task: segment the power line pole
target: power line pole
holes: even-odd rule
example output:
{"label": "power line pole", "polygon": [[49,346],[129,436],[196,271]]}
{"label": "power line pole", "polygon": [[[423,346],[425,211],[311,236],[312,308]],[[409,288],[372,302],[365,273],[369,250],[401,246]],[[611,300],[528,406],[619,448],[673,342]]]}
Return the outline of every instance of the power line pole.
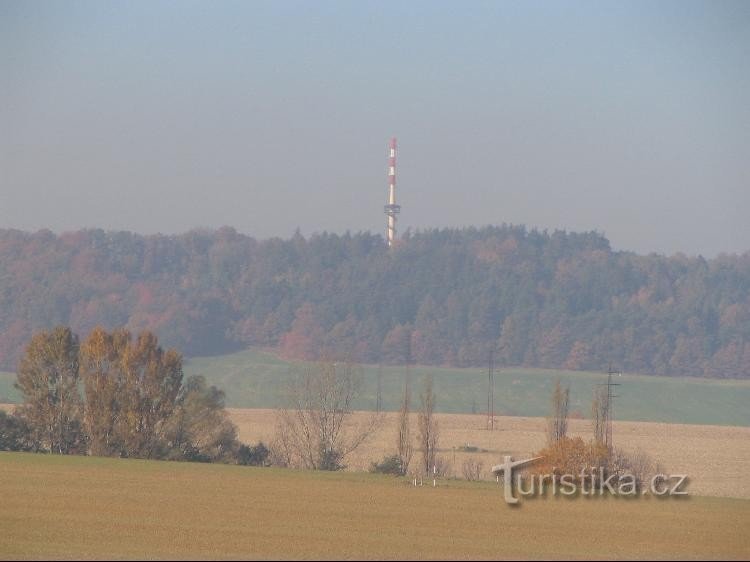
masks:
{"label": "power line pole", "polygon": [[488,368],[488,400],[487,413],[488,417],[487,422],[487,428],[490,430],[494,430],[494,349],[491,347],[489,351]]}
{"label": "power line pole", "polygon": [[408,339],[406,343],[405,356],[405,360],[406,364],[404,384],[405,384],[405,392],[410,394],[411,375],[410,368],[411,363],[412,359],[412,350],[411,333],[409,333]]}
{"label": "power line pole", "polygon": [[613,425],[613,407],[614,399],[619,396],[614,393],[614,388],[621,385],[618,383],[613,383],[612,380],[613,375],[621,375],[621,371],[614,371],[610,362],[607,373],[607,415],[606,423],[605,444],[609,452],[611,452],[613,447],[613,437],[612,433]]}
{"label": "power line pole", "polygon": [[376,403],[376,410],[379,414],[382,410],[382,363],[379,363],[377,377]]}

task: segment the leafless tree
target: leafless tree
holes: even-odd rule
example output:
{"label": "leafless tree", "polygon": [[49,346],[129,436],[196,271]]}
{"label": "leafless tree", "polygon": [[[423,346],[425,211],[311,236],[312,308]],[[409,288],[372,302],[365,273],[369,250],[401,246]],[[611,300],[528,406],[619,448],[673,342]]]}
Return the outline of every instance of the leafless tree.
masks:
{"label": "leafless tree", "polygon": [[629,452],[624,451],[620,449],[613,449],[610,455],[608,468],[609,472],[617,475],[630,474],[635,478],[638,489],[643,489],[654,475],[666,473],[666,469],[645,452],[639,449]]}
{"label": "leafless tree", "polygon": [[597,386],[594,391],[594,395],[592,403],[592,426],[595,443],[604,444],[606,439],[606,430],[609,414],[609,403],[607,389],[602,386]]}
{"label": "leafless tree", "polygon": [[569,410],[569,386],[563,388],[559,380],[557,380],[555,386],[552,396],[550,417],[548,419],[548,441],[552,444],[559,442],[566,436]]}
{"label": "leafless tree", "polygon": [[439,477],[453,477],[453,473],[454,473],[452,464],[447,456],[443,456],[435,454],[433,465],[433,474]]}
{"label": "leafless tree", "polygon": [[323,360],[308,368],[290,384],[287,390],[287,405],[278,410],[276,442],[286,450],[279,455],[287,458],[289,465],[318,470],[336,470],[344,468],[344,459],[365,441],[382,421],[382,414],[374,413],[361,423],[355,424],[352,420],[353,403],[359,390],[359,379],[357,368],[349,361],[338,362],[329,360]]}
{"label": "leafless tree", "polygon": [[397,443],[399,460],[402,474],[407,474],[413,453],[413,447],[411,435],[410,412],[410,388],[408,378],[404,383],[401,411],[399,413]]}
{"label": "leafless tree", "polygon": [[434,415],[434,411],[436,400],[433,388],[433,379],[431,375],[427,375],[424,381],[424,386],[423,391],[420,397],[421,405],[418,417],[418,421],[420,444],[422,455],[423,467],[426,474],[430,473],[433,466],[435,466],[438,441],[438,425]]}
{"label": "leafless tree", "polygon": [[478,460],[474,457],[470,457],[463,462],[462,469],[463,475],[466,480],[471,481],[477,481],[482,479],[483,462]]}

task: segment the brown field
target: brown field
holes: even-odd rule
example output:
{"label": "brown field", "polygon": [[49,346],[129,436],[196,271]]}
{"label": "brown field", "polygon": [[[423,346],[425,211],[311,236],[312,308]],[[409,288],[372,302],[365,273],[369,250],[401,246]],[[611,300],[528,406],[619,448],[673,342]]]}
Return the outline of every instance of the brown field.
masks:
{"label": "brown field", "polygon": [[281,558],[336,559],[358,558],[377,559],[741,559],[750,558],[750,538],[747,533],[750,511],[749,500],[696,497],[686,499],[542,498],[525,500],[517,509],[506,505],[496,484],[452,480],[416,488],[403,479],[359,473],[326,473],[220,465],[0,452],[0,559],[276,559]]}
{"label": "brown field", "polygon": [[[631,452],[641,450],[647,453],[662,466],[667,474],[689,474],[690,481],[688,491],[693,495],[742,498],[750,499],[750,479],[744,475],[750,464],[750,427],[694,425],[623,421],[614,423],[613,435],[616,446]],[[436,414],[439,426],[441,455],[449,462],[454,476],[461,477],[463,464],[466,459],[473,458],[483,463],[486,478],[490,479],[489,467],[502,461],[503,454],[510,454],[517,458],[530,455],[544,446],[546,421],[542,418],[496,416],[494,432],[485,430],[486,416],[462,414]],[[372,462],[381,460],[395,451],[396,413],[386,413],[383,424],[366,443],[347,458],[346,463],[350,471],[368,470]],[[240,439],[251,444],[260,440],[269,443],[274,439],[275,411],[268,409],[228,409],[232,419],[238,426]],[[590,421],[586,420],[569,420],[569,434],[591,439]],[[467,444],[479,448],[480,452],[466,453],[459,449]],[[372,414],[358,411],[354,416],[357,423]],[[413,414],[412,433],[416,437],[416,415]],[[12,405],[0,405],[0,409],[12,410]],[[415,452],[415,463],[419,456]]]}
{"label": "brown field", "polygon": [[[615,422],[613,430],[615,445],[629,451],[641,450],[647,453],[670,474],[688,474],[690,478],[689,494],[696,495],[750,498],[750,480],[744,472],[750,467],[750,427],[686,425],[643,422]],[[485,431],[486,415],[437,414],[440,436],[439,447],[457,477],[462,475],[462,464],[471,456],[484,463],[486,477],[490,477],[488,470],[492,465],[502,461],[502,454],[511,454],[516,458],[529,455],[545,445],[545,422],[544,418],[496,417],[494,431]],[[367,470],[371,463],[395,452],[396,414],[388,413],[382,426],[368,442],[345,460],[351,470]],[[230,409],[231,417],[238,426],[241,439],[247,442],[272,441],[274,433],[274,411],[258,409]],[[591,437],[589,420],[570,420],[569,433],[587,438]],[[467,444],[478,447],[485,452],[464,453],[457,449]],[[413,417],[412,432],[416,435],[416,416]],[[360,420],[370,413],[356,413]]]}

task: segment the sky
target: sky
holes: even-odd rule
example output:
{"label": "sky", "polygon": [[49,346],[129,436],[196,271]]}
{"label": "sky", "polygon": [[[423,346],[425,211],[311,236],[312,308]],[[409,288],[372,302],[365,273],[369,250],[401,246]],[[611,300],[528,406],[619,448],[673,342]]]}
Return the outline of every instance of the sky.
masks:
{"label": "sky", "polygon": [[91,227],[168,234],[228,225],[257,238],[324,232],[384,231],[388,138],[398,137],[398,229],[501,224],[605,233],[615,250],[713,256],[750,250],[750,2],[692,1],[354,2],[210,2],[0,1],[0,228],[65,231]]}

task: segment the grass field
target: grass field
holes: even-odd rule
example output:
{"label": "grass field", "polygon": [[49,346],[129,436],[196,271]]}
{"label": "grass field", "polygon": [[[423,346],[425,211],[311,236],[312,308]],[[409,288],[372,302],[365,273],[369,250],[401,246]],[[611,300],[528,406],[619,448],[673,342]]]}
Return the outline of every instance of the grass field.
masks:
{"label": "grass field", "polygon": [[17,402],[20,397],[18,392],[13,386],[17,376],[13,373],[4,372],[0,371],[0,403]]}
{"label": "grass field", "polygon": [[[699,424],[750,426],[750,381],[673,378],[625,374],[616,381],[622,384],[615,406],[615,417],[622,420]],[[303,368],[305,364],[284,361],[269,353],[256,350],[247,351],[221,356],[189,359],[185,365],[185,374],[204,374],[210,382],[226,392],[228,406],[240,408],[266,408],[278,406],[284,383]],[[552,387],[557,378],[571,385],[571,411],[577,410],[588,418],[593,387],[607,380],[602,373],[511,368],[499,370],[495,376],[495,401],[497,413],[510,416],[543,416],[547,414]],[[416,394],[421,377],[428,373],[433,373],[437,398],[437,410],[446,413],[486,412],[487,397],[487,373],[485,369],[438,368],[417,366],[410,370]],[[384,409],[395,411],[399,406],[405,369],[396,367],[382,367],[382,396]],[[373,409],[376,403],[378,366],[362,366],[362,382],[361,397],[355,405],[359,409]]]}
{"label": "grass field", "polygon": [[[750,426],[750,381],[645,376],[626,373],[616,381],[623,385],[618,389],[619,397],[615,405],[615,417],[622,420],[696,424]],[[257,350],[247,350],[237,353],[212,357],[192,358],[185,361],[185,375],[202,374],[212,384],[226,391],[227,405],[238,408],[271,408],[279,405],[282,391],[287,381],[304,368],[305,364],[282,360],[271,353]],[[607,380],[604,374],[587,372],[510,368],[498,370],[495,375],[495,397],[496,411],[499,415],[518,416],[543,416],[547,414],[551,389],[556,379],[571,385],[571,410],[589,416],[593,387]],[[411,368],[410,376],[416,391],[422,377],[428,373],[433,374],[437,396],[437,410],[446,413],[486,412],[487,372],[483,369],[438,368],[417,366]],[[382,397],[384,410],[398,410],[405,369],[397,367],[382,367]],[[361,368],[362,389],[355,407],[362,410],[371,409],[376,405],[378,366],[366,365]],[[20,397],[13,385],[15,374],[0,372],[0,403],[18,401]]]}
{"label": "grass field", "polygon": [[557,498],[525,500],[517,510],[506,505],[495,483],[439,482],[438,487],[415,488],[402,479],[353,473],[316,473],[231,466],[6,453],[0,453],[0,559],[76,558],[212,558],[405,558],[409,559],[528,558],[747,559],[750,555],[750,536],[746,533],[750,517],[750,501],[699,497],[677,500],[593,498]]}

